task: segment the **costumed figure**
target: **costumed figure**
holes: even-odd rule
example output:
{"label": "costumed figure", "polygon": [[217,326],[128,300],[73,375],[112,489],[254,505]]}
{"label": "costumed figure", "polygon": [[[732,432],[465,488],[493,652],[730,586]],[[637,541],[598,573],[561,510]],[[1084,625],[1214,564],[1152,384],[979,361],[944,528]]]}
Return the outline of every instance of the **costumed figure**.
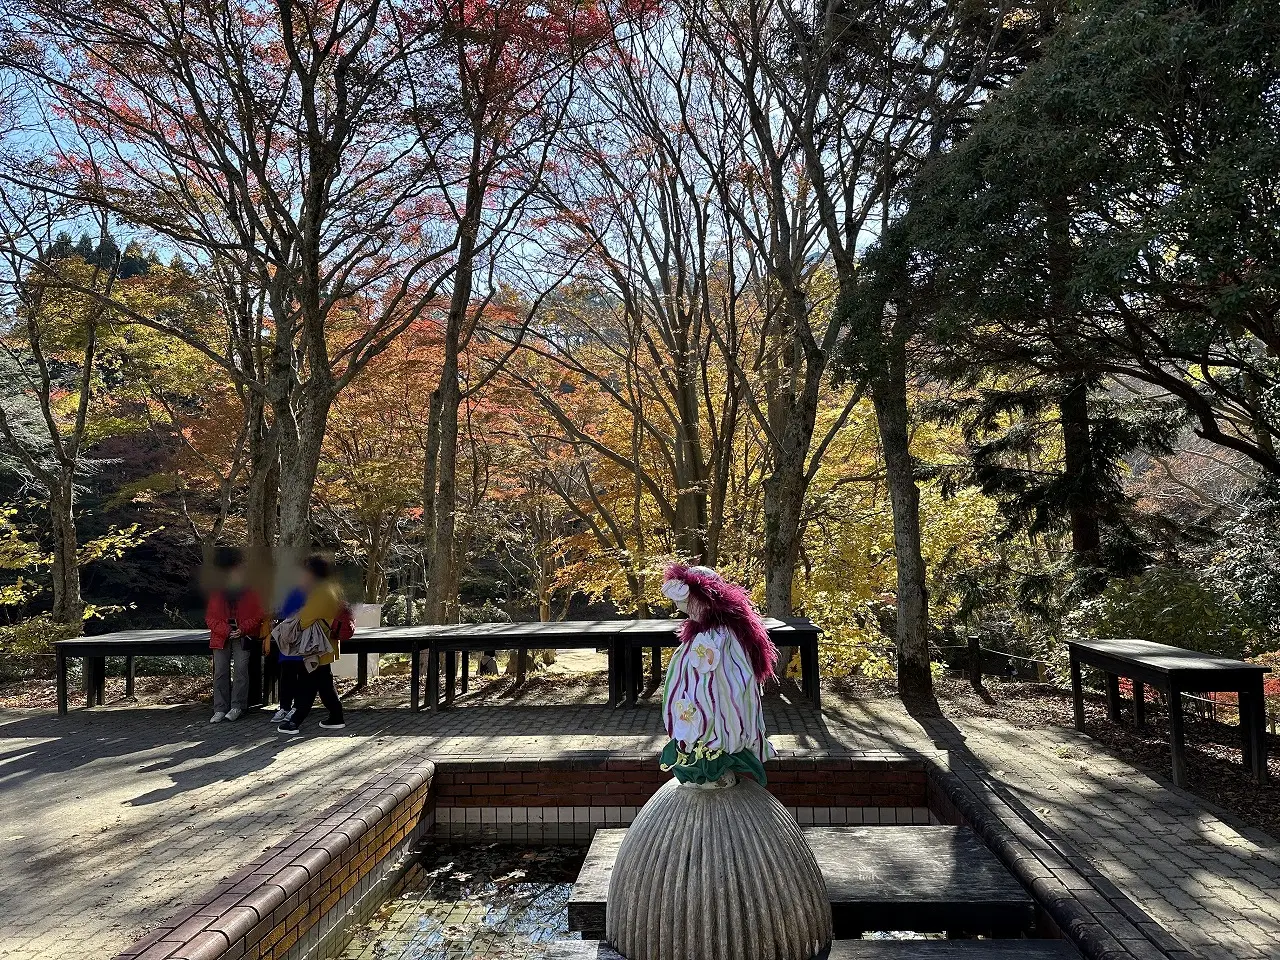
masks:
{"label": "costumed figure", "polygon": [[773,676],[779,654],[747,592],[706,567],[674,565],[666,570],[662,593],[689,617],[681,626],[680,641],[668,667],[664,691],[664,721],[671,740],[662,752],[660,764],[681,782],[715,783],[732,771],[749,774],[762,784],[767,783],[763,764],[776,755],[764,731],[762,685]]}
{"label": "costumed figure", "polygon": [[688,615],[666,675],[663,721],[671,738],[660,758],[661,767],[673,774],[638,813],[619,845],[610,878],[606,907],[606,938],[626,960],[809,960],[824,955],[832,936],[831,910],[821,871],[796,821],[765,788],[765,764],[775,753],[764,732],[761,685],[772,676],[779,656],[746,591],[707,568],[676,565],[667,570],[662,592]]}

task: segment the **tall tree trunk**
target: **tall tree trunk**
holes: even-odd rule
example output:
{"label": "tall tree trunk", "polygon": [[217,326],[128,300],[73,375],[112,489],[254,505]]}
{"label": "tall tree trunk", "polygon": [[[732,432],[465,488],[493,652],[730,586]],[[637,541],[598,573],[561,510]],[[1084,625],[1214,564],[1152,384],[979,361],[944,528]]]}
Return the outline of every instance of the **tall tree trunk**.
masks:
{"label": "tall tree trunk", "polygon": [[[1098,489],[1090,431],[1088,403],[1089,383],[1083,376],[1065,378],[1058,401],[1064,449],[1064,471],[1071,484],[1067,509],[1071,531],[1073,552],[1077,566],[1086,569],[1099,568],[1101,544]],[[1047,267],[1049,299],[1048,312],[1054,325],[1063,330],[1074,328],[1078,321],[1073,312],[1069,286],[1074,261],[1070,235],[1071,212],[1070,196],[1057,192],[1046,199]]]}
{"label": "tall tree trunk", "polygon": [[278,486],[280,477],[278,449],[275,432],[266,424],[266,404],[255,393],[250,396],[251,410],[251,426],[249,436],[249,476],[246,507],[246,518],[248,529],[247,541],[251,550],[265,557],[276,539]]}
{"label": "tall tree trunk", "polygon": [[[425,582],[429,584],[432,559],[436,548],[437,484],[437,475],[440,446],[440,419],[441,395],[438,386],[432,393],[430,398],[426,434],[423,444],[424,452],[422,479],[422,568]],[[428,584],[426,595],[428,609],[432,609],[430,589]]]}
{"label": "tall tree trunk", "polygon": [[52,619],[57,623],[82,628],[85,605],[82,598],[78,560],[78,542],[74,511],[74,494],[71,477],[62,477],[50,492],[48,506],[53,532],[52,571],[53,587]]}
{"label": "tall tree trunk", "polygon": [[890,346],[890,354],[884,367],[871,381],[870,386],[885,462],[887,483],[892,506],[897,574],[897,661],[898,689],[901,696],[928,696],[933,693],[928,642],[928,603],[926,573],[922,554],[919,512],[919,491],[915,477],[915,464],[909,446],[909,412],[907,397],[905,344],[894,341]]}
{"label": "tall tree trunk", "polygon": [[696,375],[696,361],[687,348],[682,353],[676,373],[677,381],[676,400],[679,419],[675,453],[675,465],[677,489],[676,514],[677,518],[676,547],[681,556],[699,564],[709,563],[708,538],[708,488],[701,436],[700,400]]}
{"label": "tall tree trunk", "polygon": [[381,538],[375,535],[367,552],[367,566],[363,590],[363,601],[370,604],[379,603],[382,597],[384,577],[383,568],[384,560],[382,555],[383,549]]}
{"label": "tall tree trunk", "polygon": [[316,385],[309,388],[301,398],[300,409],[296,412],[288,401],[275,407],[275,421],[279,446],[280,464],[278,495],[280,561],[297,562],[307,553],[311,544],[311,503],[333,393],[328,388]]}
{"label": "tall tree trunk", "polygon": [[1087,381],[1082,378],[1073,378],[1065,383],[1059,398],[1059,408],[1064,450],[1064,468],[1066,476],[1072,480],[1072,489],[1067,506],[1074,554],[1077,565],[1083,567],[1098,567],[1100,560],[1101,537],[1098,513],[1098,493],[1091,439]]}
{"label": "tall tree trunk", "polygon": [[457,497],[457,459],[461,392],[459,382],[459,356],[462,333],[469,309],[474,279],[474,234],[464,238],[461,246],[444,339],[444,354],[439,385],[432,399],[432,412],[436,413],[436,403],[438,398],[438,440],[433,501],[434,531],[428,578],[428,608],[431,623],[449,623],[456,619],[458,583],[458,569],[456,521]]}
{"label": "tall tree trunk", "polygon": [[792,590],[799,551],[800,534],[799,530],[805,492],[804,473],[804,454],[784,447],[778,451],[779,461],[764,482],[764,551],[766,590],[766,611],[769,616],[780,618],[790,617],[793,610]]}
{"label": "tall tree trunk", "polygon": [[[783,618],[791,616],[793,611],[792,591],[802,538],[802,519],[808,484],[807,470],[809,450],[812,441],[826,359],[821,350],[812,344],[806,350],[804,382],[799,392],[780,400],[775,406],[782,408],[781,414],[770,414],[775,426],[776,446],[773,452],[773,470],[764,482],[764,544],[766,591],[766,612],[772,617]],[[783,651],[781,664],[784,669],[792,652],[789,648]]]}
{"label": "tall tree trunk", "polygon": [[1258,448],[1268,456],[1274,458],[1276,454],[1275,438],[1264,414],[1266,408],[1263,397],[1263,392],[1260,388],[1255,373],[1245,369],[1242,373],[1242,385],[1248,404],[1252,429]]}

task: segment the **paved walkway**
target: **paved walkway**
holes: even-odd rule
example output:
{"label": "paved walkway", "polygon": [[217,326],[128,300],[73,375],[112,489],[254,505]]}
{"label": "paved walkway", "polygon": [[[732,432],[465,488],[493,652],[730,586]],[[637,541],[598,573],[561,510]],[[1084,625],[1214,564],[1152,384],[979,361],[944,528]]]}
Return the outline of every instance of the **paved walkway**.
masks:
{"label": "paved walkway", "polygon": [[[58,717],[51,710],[0,714],[0,959],[108,957],[286,834],[327,802],[329,793],[354,786],[411,750],[435,757],[541,757],[619,749],[657,754],[664,740],[657,709],[613,710],[602,705],[532,706],[508,704],[457,709],[436,715],[399,710],[350,710],[347,730],[288,738],[276,734],[263,713],[211,727],[207,707],[157,708],[107,707]],[[782,750],[834,746],[827,739],[789,733],[817,726],[811,707],[770,700],[769,723]]]}
{"label": "paved walkway", "polygon": [[[0,958],[31,960],[110,956],[189,899],[289,832],[333,791],[358,782],[411,749],[440,757],[542,756],[610,749],[656,751],[663,741],[657,709],[615,710],[593,705],[472,705],[434,716],[399,710],[354,710],[342,734],[278,737],[262,715],[211,728],[205,708],[105,708],[59,718],[48,711],[0,714],[0,903]],[[805,705],[769,698],[767,723],[782,750],[861,751],[904,749],[968,751],[1047,823],[1059,829],[1120,887],[1206,960],[1276,957],[1280,941],[1280,846],[1264,834],[1237,829],[1196,800],[1107,757],[1072,731],[1025,731],[991,720],[928,723],[928,733],[893,700],[832,704],[820,718]]]}
{"label": "paved walkway", "polygon": [[[1280,843],[1262,831],[1242,825],[1235,818],[1165,780],[1154,778],[1107,754],[1089,738],[1070,728],[1022,729],[997,719],[975,718],[914,720],[896,701],[843,703],[828,712],[827,725],[833,736],[873,726],[888,738],[924,750],[943,749],[986,770],[989,779],[1006,787],[1032,815],[1066,838],[1117,886],[1194,953],[1208,960],[1273,960],[1280,955]],[[1101,706],[1094,706],[1093,722],[1105,722]]]}

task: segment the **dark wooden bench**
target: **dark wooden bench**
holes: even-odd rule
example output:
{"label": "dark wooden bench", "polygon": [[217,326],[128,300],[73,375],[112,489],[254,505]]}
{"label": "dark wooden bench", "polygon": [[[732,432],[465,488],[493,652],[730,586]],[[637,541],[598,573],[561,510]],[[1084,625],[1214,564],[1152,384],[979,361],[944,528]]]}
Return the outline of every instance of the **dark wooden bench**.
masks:
{"label": "dark wooden bench", "polygon": [[[83,687],[87,706],[103,705],[105,697],[106,657],[124,657],[126,696],[132,696],[134,687],[134,657],[139,656],[210,656],[209,632],[205,630],[134,630],[58,641],[54,644],[57,679],[58,714],[66,714],[68,707],[68,659],[78,657],[83,659]],[[251,700],[254,687],[251,683]],[[260,680],[256,686],[260,692]]]}
{"label": "dark wooden bench", "polygon": [[[611,702],[620,702],[623,688],[616,649],[602,631],[595,630],[590,637],[577,636],[562,623],[560,632],[530,629],[554,625],[530,624],[483,624],[475,625],[417,626],[363,628],[342,646],[342,654],[358,656],[358,685],[367,681],[367,654],[409,654],[411,669],[411,708],[419,710],[422,684],[420,674],[421,654],[439,651],[449,660],[450,692],[447,698],[451,702],[456,653],[461,650],[514,648],[526,635],[532,640],[526,646],[590,647],[609,646]],[[104,704],[107,657],[124,657],[126,668],[126,696],[133,695],[133,658],[141,656],[210,656],[208,630],[138,630],[75,638],[54,642],[59,714],[68,713],[68,660],[82,658],[86,707]],[[436,657],[428,657],[428,707],[435,710],[439,696],[439,680]],[[263,695],[259,656],[251,657],[250,698],[253,704],[262,702]],[[617,634],[617,625],[637,621],[616,621],[611,635]],[[555,643],[544,642],[554,632]]]}
{"label": "dark wooden bench", "polygon": [[1173,782],[1181,788],[1186,780],[1181,694],[1197,692],[1235,692],[1238,696],[1244,763],[1259,783],[1267,779],[1265,724],[1264,676],[1271,667],[1201,653],[1163,644],[1131,639],[1070,640],[1069,645],[1075,725],[1082,732],[1084,728],[1082,665],[1094,666],[1105,674],[1109,720],[1119,722],[1121,710],[1119,677],[1130,678],[1133,688],[1133,722],[1138,728],[1145,724],[1144,684],[1165,693],[1169,708]]}
{"label": "dark wooden bench", "polygon": [[[463,653],[461,692],[467,692],[469,653],[490,650],[569,649],[606,649],[609,656],[609,699],[611,704],[636,704],[643,673],[643,650],[677,646],[680,619],[648,619],[640,620],[568,621],[541,623],[509,623],[423,627],[378,628],[382,631],[429,631],[432,652],[443,654],[445,679],[443,703],[452,704],[458,684],[457,653]],[[765,619],[771,636],[778,645],[800,647],[803,691],[817,709],[820,705],[820,682],[818,662],[819,628],[807,619],[781,620]],[[439,656],[429,659],[426,682],[428,709],[435,709],[440,701]],[[344,652],[358,652],[356,642],[376,631],[361,631],[344,648]],[[417,675],[410,680],[416,690]],[[411,694],[411,700],[416,707],[417,698]]]}
{"label": "dark wooden bench", "polygon": [[[462,692],[467,692],[469,652],[489,650],[568,649],[604,649],[608,651],[609,702],[617,705],[628,699],[633,705],[642,669],[639,659],[642,649],[676,645],[679,620],[568,621],[549,623],[498,623],[362,628],[342,646],[342,654],[357,656],[357,684],[366,682],[368,654],[407,654],[410,659],[410,705],[415,712],[421,707],[421,666],[426,653],[426,706],[434,711],[440,703],[440,658],[445,659],[445,704],[452,703],[457,689],[458,653],[462,653]],[[203,630],[137,630],[55,642],[59,714],[67,713],[67,661],[77,656],[84,659],[86,706],[102,705],[105,693],[105,664],[107,656],[126,658],[126,695],[132,695],[134,656],[209,656],[208,633]],[[808,621],[770,621],[766,621],[777,643],[801,648],[803,672],[802,687],[817,707],[820,702],[817,650],[818,628]],[[260,658],[254,657],[251,666],[251,701],[261,702],[263,684],[252,668]],[[634,670],[627,669],[634,659]]]}
{"label": "dark wooden bench", "polygon": [[[874,931],[944,932],[954,936],[1020,937],[1034,932],[1036,921],[1034,899],[970,828],[953,826],[806,826],[801,828],[822,873],[830,901],[836,939],[855,938]],[[588,940],[604,937],[610,876],[626,829],[599,829],[595,834],[567,905],[569,928]]]}
{"label": "dark wooden bench", "polygon": [[[801,661],[801,691],[817,710],[821,708],[821,697],[818,661],[818,644],[821,631],[812,621],[801,618],[782,620],[767,617],[764,622],[776,646],[798,648]],[[669,629],[649,635],[641,631],[623,633],[622,640],[624,649],[625,693],[627,705],[635,705],[638,699],[643,673],[643,653],[646,648],[673,647],[679,644],[678,631],[673,632]],[[671,624],[672,621],[633,621],[638,624]],[[655,662],[653,681],[661,682]],[[680,621],[673,621],[678,629]]]}
{"label": "dark wooden bench", "polygon": [[445,660],[444,704],[452,704],[458,686],[458,654],[462,654],[462,693],[467,692],[469,677],[469,653],[490,650],[523,650],[545,648],[570,649],[607,649],[611,704],[620,702],[623,683],[617,637],[628,625],[640,621],[569,621],[554,623],[495,623],[364,628],[343,645],[343,653],[358,655],[357,678],[361,684],[367,674],[366,661],[369,653],[405,653],[410,655],[410,703],[413,710],[420,708],[422,684],[421,667],[426,654],[426,707],[435,711],[441,703],[440,658]]}

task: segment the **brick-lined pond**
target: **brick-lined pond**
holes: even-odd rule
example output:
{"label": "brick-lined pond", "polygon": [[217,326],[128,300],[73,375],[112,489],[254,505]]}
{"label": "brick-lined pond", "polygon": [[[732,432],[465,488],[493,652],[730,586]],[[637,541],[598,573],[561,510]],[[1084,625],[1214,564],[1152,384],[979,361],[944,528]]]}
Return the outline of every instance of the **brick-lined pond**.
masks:
{"label": "brick-lined pond", "polygon": [[550,944],[573,937],[568,926],[568,900],[586,851],[584,847],[549,846],[536,847],[492,844],[430,846],[410,868],[397,893],[381,907],[371,922],[361,926],[340,956],[341,960],[464,960],[471,958],[502,958],[506,960],[541,960]]}
{"label": "brick-lined pond", "polygon": [[[473,844],[431,844],[414,860],[393,894],[368,922],[356,928],[347,946],[334,960],[535,960],[543,960],[553,944],[581,936],[570,927],[569,901],[588,849],[583,846],[536,846],[484,842]],[[937,938],[939,934],[868,932],[867,938],[880,940]]]}

